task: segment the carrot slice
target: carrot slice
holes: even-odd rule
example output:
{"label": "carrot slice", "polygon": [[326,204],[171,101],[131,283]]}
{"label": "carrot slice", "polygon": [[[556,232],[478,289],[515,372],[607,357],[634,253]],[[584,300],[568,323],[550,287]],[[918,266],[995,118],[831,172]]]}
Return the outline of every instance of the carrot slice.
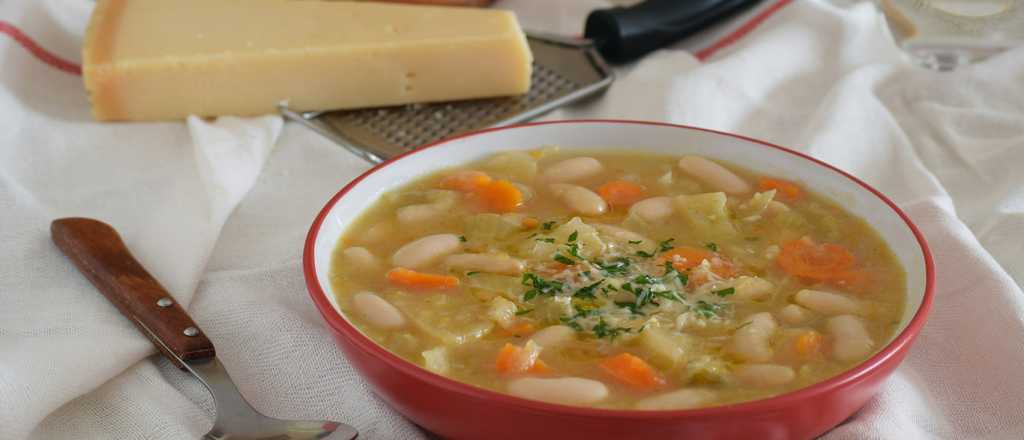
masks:
{"label": "carrot slice", "polygon": [[527,217],[522,220],[521,225],[524,229],[534,229],[540,225],[540,221],[533,217]]}
{"label": "carrot slice", "polygon": [[667,262],[671,261],[676,270],[683,271],[699,265],[705,260],[711,260],[714,254],[707,250],[690,246],[678,246],[665,252],[658,257],[657,262],[660,266]]}
{"label": "carrot slice", "polygon": [[507,374],[512,372],[517,369],[517,363],[519,362],[522,352],[522,348],[509,343],[506,343],[498,352],[495,362],[495,366],[497,371],[502,374]]}
{"label": "carrot slice", "polygon": [[824,342],[824,336],[815,331],[807,331],[796,338],[794,345],[794,349],[799,356],[806,358],[815,356],[820,353]]}
{"label": "carrot slice", "polygon": [[447,289],[459,286],[459,279],[453,276],[424,273],[400,267],[397,267],[387,272],[386,276],[387,280],[394,284],[410,288],[427,290],[440,289]]}
{"label": "carrot slice", "polygon": [[498,373],[503,374],[516,374],[531,371],[535,366],[538,370],[542,370],[548,366],[536,367],[539,360],[536,356],[537,352],[532,353],[525,348],[514,345],[510,343],[506,343],[499,351],[495,360],[495,367]]}
{"label": "carrot slice", "polygon": [[776,262],[786,273],[801,278],[817,281],[846,282],[853,281],[856,277],[852,269],[856,259],[851,252],[840,245],[828,243],[817,244],[807,238],[783,243]]}
{"label": "carrot slice", "polygon": [[481,186],[476,189],[472,193],[482,206],[486,210],[490,212],[505,213],[514,211],[519,206],[523,203],[523,196],[520,190],[510,182],[506,180],[495,180]]}
{"label": "carrot slice", "polygon": [[535,373],[535,375],[551,375],[549,374],[555,371],[546,363],[542,359],[538,359],[534,362],[534,366],[531,366],[525,371]]}
{"label": "carrot slice", "polygon": [[787,180],[763,177],[759,181],[759,188],[762,190],[769,190],[774,189],[777,191],[777,195],[784,200],[791,201],[795,201],[801,199],[803,196],[803,191],[800,186]]}
{"label": "carrot slice", "polygon": [[472,170],[465,170],[448,176],[441,180],[439,186],[444,189],[448,189],[466,192],[471,192],[492,182],[492,178],[484,172]]}
{"label": "carrot slice", "polygon": [[533,333],[535,329],[534,325],[529,322],[524,321],[520,321],[505,330],[509,333],[516,336],[524,336]]}
{"label": "carrot slice", "polygon": [[614,180],[606,183],[597,188],[597,192],[606,202],[614,207],[627,207],[644,198],[644,188],[636,183],[623,180]]}
{"label": "carrot slice", "polygon": [[650,390],[665,385],[665,379],[652,367],[647,362],[640,358],[629,353],[623,353],[603,360],[599,365],[604,371],[620,381],[635,388],[642,390]]}

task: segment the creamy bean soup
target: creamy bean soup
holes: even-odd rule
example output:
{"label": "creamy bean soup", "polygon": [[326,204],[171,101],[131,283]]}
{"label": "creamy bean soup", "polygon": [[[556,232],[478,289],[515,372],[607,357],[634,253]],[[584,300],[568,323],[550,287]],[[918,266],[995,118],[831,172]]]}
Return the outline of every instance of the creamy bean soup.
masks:
{"label": "creamy bean soup", "polygon": [[452,379],[520,397],[572,405],[641,410],[684,409],[760,399],[823,381],[865,360],[890,340],[904,311],[904,271],[875,230],[801,182],[759,174],[697,156],[668,156],[631,152],[562,152],[554,149],[502,153],[473,164],[432,174],[381,197],[348,228],[333,256],[330,278],[341,309],[362,332],[400,357]]}

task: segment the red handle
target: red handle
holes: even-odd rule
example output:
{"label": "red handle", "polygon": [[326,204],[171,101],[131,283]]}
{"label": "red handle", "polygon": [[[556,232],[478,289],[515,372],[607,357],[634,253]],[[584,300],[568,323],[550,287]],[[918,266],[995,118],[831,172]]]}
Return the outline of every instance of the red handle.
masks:
{"label": "red handle", "polygon": [[209,358],[215,356],[214,346],[183,309],[131,254],[116,231],[108,224],[90,218],[64,218],[51,222],[51,233],[53,241],[97,289],[142,331],[168,359],[180,368],[185,367],[178,361]]}

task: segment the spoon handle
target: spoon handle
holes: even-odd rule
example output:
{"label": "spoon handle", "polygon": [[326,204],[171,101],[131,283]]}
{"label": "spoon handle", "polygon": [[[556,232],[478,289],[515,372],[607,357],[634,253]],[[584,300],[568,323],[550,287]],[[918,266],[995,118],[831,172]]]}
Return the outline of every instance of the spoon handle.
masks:
{"label": "spoon handle", "polygon": [[94,219],[84,218],[61,218],[53,221],[51,225],[52,240],[97,289],[142,331],[170,361],[180,368],[185,368],[181,360],[197,360],[215,357],[215,350],[213,344],[159,282],[133,257],[116,231],[110,225]]}

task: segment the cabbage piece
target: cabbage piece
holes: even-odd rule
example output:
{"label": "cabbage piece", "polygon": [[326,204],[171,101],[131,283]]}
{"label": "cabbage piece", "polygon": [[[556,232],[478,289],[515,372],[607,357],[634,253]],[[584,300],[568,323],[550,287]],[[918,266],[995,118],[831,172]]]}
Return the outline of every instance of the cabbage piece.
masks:
{"label": "cabbage piece", "polygon": [[494,298],[491,300],[487,315],[490,319],[503,328],[510,328],[516,317],[517,308],[516,304],[500,296]]}
{"label": "cabbage piece", "polygon": [[591,259],[600,256],[606,249],[606,245],[600,238],[597,230],[592,226],[585,223],[578,217],[573,217],[571,220],[556,228],[552,232],[551,237],[555,238],[555,244],[564,249],[569,242],[569,238],[574,234],[578,245],[578,252],[583,258]]}
{"label": "cabbage piece", "polygon": [[726,206],[727,198],[724,192],[716,192],[692,195],[682,195],[674,198],[675,208],[685,222],[693,232],[695,236],[721,239],[734,237],[737,232],[730,219],[729,211]]}
{"label": "cabbage piece", "polygon": [[700,183],[683,175],[677,175],[671,169],[657,179],[657,183],[669,194],[692,194],[699,193],[702,188]]}
{"label": "cabbage piece", "polygon": [[658,327],[646,327],[636,340],[639,346],[647,356],[646,357],[652,364],[664,370],[670,370],[684,362],[687,353],[691,351],[694,344],[693,336],[669,331]]}
{"label": "cabbage piece", "polygon": [[507,176],[510,180],[524,181],[528,182],[533,180],[537,174],[538,168],[537,161],[528,153],[519,151],[500,153],[487,162],[484,169],[489,172],[496,175]]}
{"label": "cabbage piece", "polygon": [[[607,250],[607,246],[600,238],[596,229],[592,226],[583,222],[579,217],[573,217],[572,219],[549,232],[526,240],[522,240],[515,250],[517,256],[530,259],[549,260],[553,258],[556,253],[568,258],[576,259],[571,254],[571,245],[576,243],[576,251],[579,256],[588,259],[592,259],[602,254]],[[574,241],[570,244],[569,239],[575,232]]]}
{"label": "cabbage piece", "polygon": [[489,243],[506,240],[514,234],[521,231],[522,227],[522,219],[521,215],[512,214],[502,215],[490,213],[482,213],[467,216],[464,221],[465,235],[468,239],[476,242]]}
{"label": "cabbage piece", "polygon": [[509,299],[516,299],[524,289],[521,283],[521,278],[505,275],[486,273],[480,272],[467,277],[466,285],[472,294],[476,297],[481,300],[489,301],[499,296]]}
{"label": "cabbage piece", "polygon": [[411,294],[399,291],[390,297],[393,304],[402,311],[420,331],[448,345],[459,345],[482,337],[493,329],[494,323],[487,319],[487,304],[481,302],[471,295],[454,295],[445,293],[429,294],[424,297],[422,293]]}
{"label": "cabbage piece", "polygon": [[753,221],[758,220],[768,206],[773,200],[777,190],[772,189],[768,191],[754,193],[748,201],[742,203],[737,207],[736,212],[737,217],[746,221]]}
{"label": "cabbage piece", "polygon": [[614,253],[617,249],[621,253],[635,254],[637,250],[649,253],[655,253],[658,247],[657,242],[647,237],[627,229],[616,226],[604,224],[594,224],[595,229],[599,232],[599,236],[606,245],[606,250]]}
{"label": "cabbage piece", "polygon": [[447,350],[446,346],[439,346],[422,352],[421,354],[424,359],[424,367],[429,370],[435,373],[445,375],[449,370],[449,362]]}
{"label": "cabbage piece", "polygon": [[689,362],[683,373],[684,379],[687,383],[694,384],[719,384],[727,381],[729,374],[729,364],[725,361],[718,357],[706,355],[697,358]]}
{"label": "cabbage piece", "polygon": [[442,204],[453,205],[458,199],[458,194],[452,190],[434,189],[423,190],[400,192],[388,192],[381,198],[388,203],[394,203],[402,206],[417,204],[432,204],[437,203]]}

